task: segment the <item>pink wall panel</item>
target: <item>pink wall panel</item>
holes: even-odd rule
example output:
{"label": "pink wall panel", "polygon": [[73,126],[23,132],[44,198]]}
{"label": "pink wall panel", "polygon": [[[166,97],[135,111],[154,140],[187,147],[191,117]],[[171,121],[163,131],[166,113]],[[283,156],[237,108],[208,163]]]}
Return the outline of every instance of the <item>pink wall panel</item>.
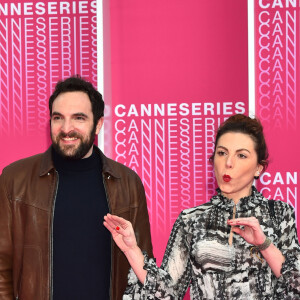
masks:
{"label": "pink wall panel", "polygon": [[110,108],[110,122],[106,128],[112,134],[105,144],[105,150],[113,158],[136,170],[144,183],[148,202],[155,254],[159,262],[164,251],[171,228],[180,211],[206,202],[215,191],[216,187],[211,165],[207,162],[213,148],[214,131],[224,119],[234,113],[248,113],[247,38],[247,1],[235,0],[224,1],[220,0],[203,1],[193,0],[184,1],[178,0],[166,1],[112,0],[103,2],[110,8],[109,19],[105,19],[103,27],[110,26],[110,69],[105,70],[110,77],[105,75],[106,87],[111,96],[105,98]]}
{"label": "pink wall panel", "polygon": [[[207,161],[213,150],[214,133],[220,122],[234,113],[248,113],[248,85],[247,0],[212,0],[208,1],[190,0],[154,0],[150,1],[132,0],[103,0],[104,18],[104,73],[105,101],[107,106],[104,139],[106,154],[135,170],[141,177],[146,190],[155,254],[160,263],[172,225],[181,210],[206,202],[214,192],[216,187],[212,167]],[[96,1],[75,1],[67,0],[58,2],[40,1],[36,2],[2,1],[0,7],[0,173],[4,166],[13,161],[45,150],[50,143],[49,134],[49,116],[47,102],[57,80],[75,74],[80,74],[97,85],[97,54],[97,38]],[[270,153],[270,165],[265,174],[259,179],[258,187],[267,197],[285,201],[295,207],[299,222],[300,209],[298,202],[300,160],[298,155],[299,141],[300,46],[299,39],[300,18],[299,1],[255,0],[256,112],[264,126]]]}
{"label": "pink wall panel", "polygon": [[295,208],[299,227],[300,221],[300,208],[298,199],[300,167],[299,149],[300,145],[300,76],[300,45],[299,41],[300,31],[300,6],[299,1],[267,1],[262,0],[256,1],[255,10],[256,54],[256,111],[264,126],[270,153],[270,165],[266,173],[261,177],[258,185],[266,197],[287,202]]}
{"label": "pink wall panel", "polygon": [[0,6],[0,158],[0,171],[6,165],[14,160],[38,153],[45,150],[50,143],[49,132],[49,122],[48,99],[57,81],[63,78],[79,73],[97,85],[97,38],[96,1],[62,1],[58,2],[40,1],[27,2],[23,1],[1,1]]}

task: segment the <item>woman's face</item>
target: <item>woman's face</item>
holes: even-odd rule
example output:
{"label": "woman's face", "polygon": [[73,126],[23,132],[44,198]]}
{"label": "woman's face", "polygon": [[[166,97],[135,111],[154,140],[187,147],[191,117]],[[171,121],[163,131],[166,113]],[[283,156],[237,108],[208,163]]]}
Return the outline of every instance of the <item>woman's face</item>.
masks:
{"label": "woman's face", "polygon": [[223,195],[237,203],[240,198],[250,195],[251,191],[251,187],[255,176],[259,175],[263,168],[263,166],[259,165],[257,161],[257,155],[254,142],[250,136],[244,133],[228,132],[220,137],[217,144],[214,159],[214,170],[218,185]]}

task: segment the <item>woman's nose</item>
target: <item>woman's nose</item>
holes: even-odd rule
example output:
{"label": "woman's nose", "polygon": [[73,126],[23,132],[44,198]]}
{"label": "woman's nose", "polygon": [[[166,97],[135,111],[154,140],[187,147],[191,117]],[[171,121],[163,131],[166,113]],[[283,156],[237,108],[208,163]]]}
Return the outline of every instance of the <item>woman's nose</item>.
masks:
{"label": "woman's nose", "polygon": [[233,166],[233,162],[234,164],[233,159],[233,158],[229,156],[228,157],[226,161],[226,167],[228,168],[232,168]]}

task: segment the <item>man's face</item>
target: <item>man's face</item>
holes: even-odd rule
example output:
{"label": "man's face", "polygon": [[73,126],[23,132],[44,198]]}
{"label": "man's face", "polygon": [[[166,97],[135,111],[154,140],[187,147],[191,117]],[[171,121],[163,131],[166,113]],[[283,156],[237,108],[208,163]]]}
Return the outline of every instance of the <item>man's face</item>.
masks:
{"label": "man's face", "polygon": [[62,156],[69,159],[80,159],[89,157],[92,153],[93,144],[95,135],[99,133],[103,123],[103,119],[102,117],[94,127],[94,123],[91,103],[87,94],[80,91],[76,91],[72,92],[66,92],[58,95],[58,97],[53,101],[51,120],[51,138],[54,149]]}

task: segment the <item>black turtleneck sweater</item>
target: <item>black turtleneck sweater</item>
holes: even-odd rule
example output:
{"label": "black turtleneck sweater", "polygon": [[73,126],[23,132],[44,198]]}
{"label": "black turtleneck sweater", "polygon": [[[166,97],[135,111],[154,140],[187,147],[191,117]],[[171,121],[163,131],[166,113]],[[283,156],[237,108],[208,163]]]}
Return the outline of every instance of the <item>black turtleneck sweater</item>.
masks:
{"label": "black turtleneck sweater", "polygon": [[95,152],[88,158],[75,161],[66,160],[61,157],[53,150],[53,159],[55,167],[58,173],[59,181],[55,204],[53,230],[53,300],[92,300],[109,299],[111,256],[110,245],[111,241],[109,232],[103,225],[103,216],[108,213],[108,206],[103,182],[101,161],[99,156]]}

